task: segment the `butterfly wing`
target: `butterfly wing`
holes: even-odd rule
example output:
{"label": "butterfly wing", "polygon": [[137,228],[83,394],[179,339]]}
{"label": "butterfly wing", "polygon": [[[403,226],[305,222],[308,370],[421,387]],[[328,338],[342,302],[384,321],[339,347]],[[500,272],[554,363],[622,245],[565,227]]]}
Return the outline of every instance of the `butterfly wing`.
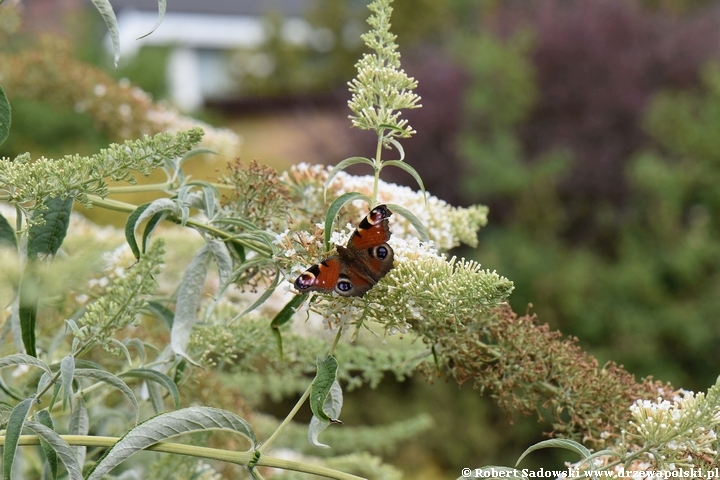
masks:
{"label": "butterfly wing", "polygon": [[330,293],[334,290],[342,271],[342,267],[339,256],[333,256],[324,260],[320,263],[312,266],[297,278],[294,283],[295,287],[301,292],[305,292],[318,291],[324,293]]}
{"label": "butterfly wing", "polygon": [[317,291],[323,293],[335,292],[343,296],[362,296],[393,268],[394,251],[387,243],[390,237],[388,217],[393,213],[383,205],[379,205],[366,216],[351,236],[347,247],[337,246],[338,253],[311,267],[295,280],[294,285],[301,292]]}

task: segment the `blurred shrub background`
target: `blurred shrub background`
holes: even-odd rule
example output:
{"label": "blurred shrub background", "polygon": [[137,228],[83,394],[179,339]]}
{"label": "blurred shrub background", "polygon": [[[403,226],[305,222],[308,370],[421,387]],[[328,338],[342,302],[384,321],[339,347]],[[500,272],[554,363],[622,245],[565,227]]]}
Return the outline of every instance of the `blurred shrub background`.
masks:
{"label": "blurred shrub background", "polygon": [[[393,21],[406,72],[418,79],[423,108],[406,114],[418,134],[404,144],[407,160],[420,172],[430,192],[455,204],[485,203],[491,207],[489,226],[482,232],[479,250],[460,252],[516,282],[511,304],[519,313],[531,306],[542,322],[580,339],[580,343],[602,363],[614,359],[639,377],[650,375],[687,389],[706,389],[719,375],[720,309],[720,2],[707,0],[548,0],[544,1],[396,0]],[[257,158],[280,168],[301,160],[332,164],[353,155],[373,155],[373,136],[349,131],[346,82],[354,75],[366,13],[364,1],[319,0],[307,3],[306,20],[319,33],[309,45],[288,44],[279,36],[281,13],[267,14],[268,39],[255,50],[233,51],[226,56],[237,81],[233,95],[211,101],[199,115],[230,127],[245,137],[243,159]],[[512,429],[490,401],[467,388],[428,386],[419,378],[398,387],[390,378],[379,388],[393,399],[371,410],[393,420],[409,410],[433,412],[439,429],[448,433],[418,440],[426,462],[417,466],[417,455],[399,459],[408,471],[434,470],[457,473],[461,467],[491,463],[511,465],[525,447],[536,442],[544,426],[519,418]],[[61,111],[50,105],[15,98],[8,92],[14,109],[11,139],[0,147],[1,155],[13,156],[24,151],[49,155],[98,148],[109,140],[82,113]],[[167,94],[163,76],[168,53],[161,48],[147,48],[112,76],[128,78],[159,98]],[[96,15],[75,18],[70,38],[79,57],[108,69],[99,38],[105,30]],[[386,396],[361,391],[348,396],[348,419],[371,422],[361,407]],[[248,59],[270,59],[260,76],[240,67]],[[399,174],[385,179],[414,186],[414,181]],[[6,51],[21,49],[22,38],[0,47]]]}

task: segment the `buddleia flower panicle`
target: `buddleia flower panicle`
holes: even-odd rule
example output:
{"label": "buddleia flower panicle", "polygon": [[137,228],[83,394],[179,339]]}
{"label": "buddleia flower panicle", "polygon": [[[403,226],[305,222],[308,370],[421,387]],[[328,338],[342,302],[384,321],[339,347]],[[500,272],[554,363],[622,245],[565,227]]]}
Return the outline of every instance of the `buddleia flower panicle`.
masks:
{"label": "buddleia flower panicle", "polygon": [[417,81],[405,73],[400,67],[400,55],[397,51],[396,36],[390,32],[391,0],[376,0],[368,6],[372,13],[368,20],[371,30],[361,36],[366,45],[375,52],[364,54],[356,65],[358,72],[356,77],[348,83],[352,96],[348,104],[353,114],[349,116],[353,126],[367,130],[374,130],[385,145],[392,137],[407,138],[415,133],[407,120],[401,118],[403,109],[419,108],[420,97],[412,91],[417,87]]}
{"label": "buddleia flower panicle", "polygon": [[92,194],[104,197],[108,195],[107,180],[135,183],[135,171],[146,176],[164,164],[166,160],[183,156],[198,144],[202,138],[203,132],[200,128],[196,128],[174,134],[163,133],[137,140],[129,140],[121,144],[113,144],[93,156],[68,155],[59,159],[48,159],[43,157],[32,162],[29,155],[22,155],[13,160],[6,158],[0,158],[0,200],[18,205],[31,202],[41,205],[45,199],[56,197],[66,198],[70,196],[86,207],[90,207],[92,202],[87,196]]}
{"label": "buddleia flower panicle", "polygon": [[[73,333],[77,341],[83,344],[94,343],[109,351],[117,351],[113,344],[115,332],[129,326],[139,326],[141,310],[147,305],[147,300],[157,287],[156,277],[160,271],[164,255],[164,240],[158,239],[152,243],[145,254],[130,269],[113,264],[106,265],[106,276],[91,280],[88,286],[99,298],[87,305],[85,314],[72,326]],[[116,260],[122,258],[120,255],[107,256],[105,260]],[[88,297],[81,297],[76,299],[81,302]]]}
{"label": "buddleia flower panicle", "polygon": [[720,426],[720,384],[715,384],[707,394],[681,390],[670,400],[658,398],[656,402],[645,400],[637,400],[630,408],[632,415],[630,435],[653,447],[657,450],[668,450],[659,460],[656,467],[665,468],[671,463],[687,466],[704,466],[702,459],[718,456],[718,438],[716,433]]}

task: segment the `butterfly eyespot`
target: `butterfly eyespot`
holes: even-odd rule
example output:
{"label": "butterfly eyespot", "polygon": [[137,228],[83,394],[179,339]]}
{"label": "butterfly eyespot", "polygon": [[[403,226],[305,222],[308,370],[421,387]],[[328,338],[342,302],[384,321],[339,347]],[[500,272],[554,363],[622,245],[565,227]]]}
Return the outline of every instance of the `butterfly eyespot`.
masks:
{"label": "butterfly eyespot", "polygon": [[340,280],[336,285],[336,287],[339,291],[346,292],[352,289],[352,286],[350,282],[345,280]]}
{"label": "butterfly eyespot", "polygon": [[387,248],[386,247],[381,245],[381,246],[376,247],[374,253],[375,257],[379,259],[384,259],[388,256],[389,252]]}
{"label": "butterfly eyespot", "polygon": [[307,289],[313,286],[315,282],[315,275],[309,272],[305,272],[298,277],[295,281],[295,286],[299,289]]}

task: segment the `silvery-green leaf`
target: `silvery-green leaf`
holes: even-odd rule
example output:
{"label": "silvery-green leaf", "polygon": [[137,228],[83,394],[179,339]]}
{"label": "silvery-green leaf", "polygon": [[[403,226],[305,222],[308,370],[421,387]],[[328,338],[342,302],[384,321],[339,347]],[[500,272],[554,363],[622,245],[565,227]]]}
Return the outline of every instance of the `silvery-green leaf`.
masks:
{"label": "silvery-green leaf", "polygon": [[105,454],[94,466],[87,480],[99,480],[114,468],[132,455],[154,444],[181,434],[216,429],[232,431],[241,434],[250,441],[250,448],[254,449],[256,445],[256,438],[251,426],[242,418],[231,412],[209,407],[190,407],[157,415],[133,428],[111,448],[107,450]]}
{"label": "silvery-green leaf", "polygon": [[38,367],[42,369],[51,376],[52,372],[48,365],[34,357],[24,354],[13,354],[0,358],[0,368],[13,365],[28,365]]}
{"label": "silvery-green leaf", "polygon": [[45,441],[55,452],[64,465],[70,479],[73,480],[83,480],[82,470],[75,456],[74,451],[55,431],[37,422],[27,421],[25,427],[33,431]]}
{"label": "silvery-green leaf", "polygon": [[101,15],[108,29],[113,46],[114,58],[114,65],[117,69],[120,56],[120,46],[119,33],[117,19],[111,5],[109,0],[91,0]]}
{"label": "silvery-green leaf", "polygon": [[[40,438],[41,448],[43,449],[48,465],[51,479],[56,480],[58,471],[58,456],[49,443],[41,436]],[[47,409],[43,409],[35,412],[34,416],[37,422],[54,431],[55,430],[54,423],[50,414]]]}
{"label": "silvery-green leaf", "polygon": [[208,271],[211,255],[210,247],[206,244],[198,251],[185,272],[178,290],[175,314],[171,331],[171,345],[175,354],[180,355],[193,364],[198,365],[189,356],[186,351],[194,324]]}
{"label": "silvery-green leaf", "polygon": [[114,387],[119,390],[130,400],[134,407],[137,421],[139,420],[139,405],[135,396],[131,389],[120,379],[116,376],[103,370],[93,369],[75,369],[75,378],[88,378],[106,383],[109,385]]}
{"label": "silvery-green leaf", "polygon": [[4,446],[2,450],[3,458],[3,476],[4,480],[9,480],[12,475],[12,469],[16,451],[18,446],[20,436],[29,411],[35,399],[31,397],[20,402],[14,407],[7,421]]}
{"label": "silvery-green leaf", "polygon": [[62,359],[60,367],[61,376],[60,377],[62,388],[63,400],[63,409],[66,408],[68,401],[72,410],[73,406],[73,396],[72,385],[74,377],[75,365],[75,359],[71,354]]}
{"label": "silvery-green leaf", "polygon": [[[75,403],[75,407],[71,414],[69,425],[69,433],[72,435],[87,435],[89,431],[89,419],[86,406],[82,395],[79,395]],[[80,466],[84,464],[86,455],[87,447],[83,446],[75,446],[75,455]]]}

